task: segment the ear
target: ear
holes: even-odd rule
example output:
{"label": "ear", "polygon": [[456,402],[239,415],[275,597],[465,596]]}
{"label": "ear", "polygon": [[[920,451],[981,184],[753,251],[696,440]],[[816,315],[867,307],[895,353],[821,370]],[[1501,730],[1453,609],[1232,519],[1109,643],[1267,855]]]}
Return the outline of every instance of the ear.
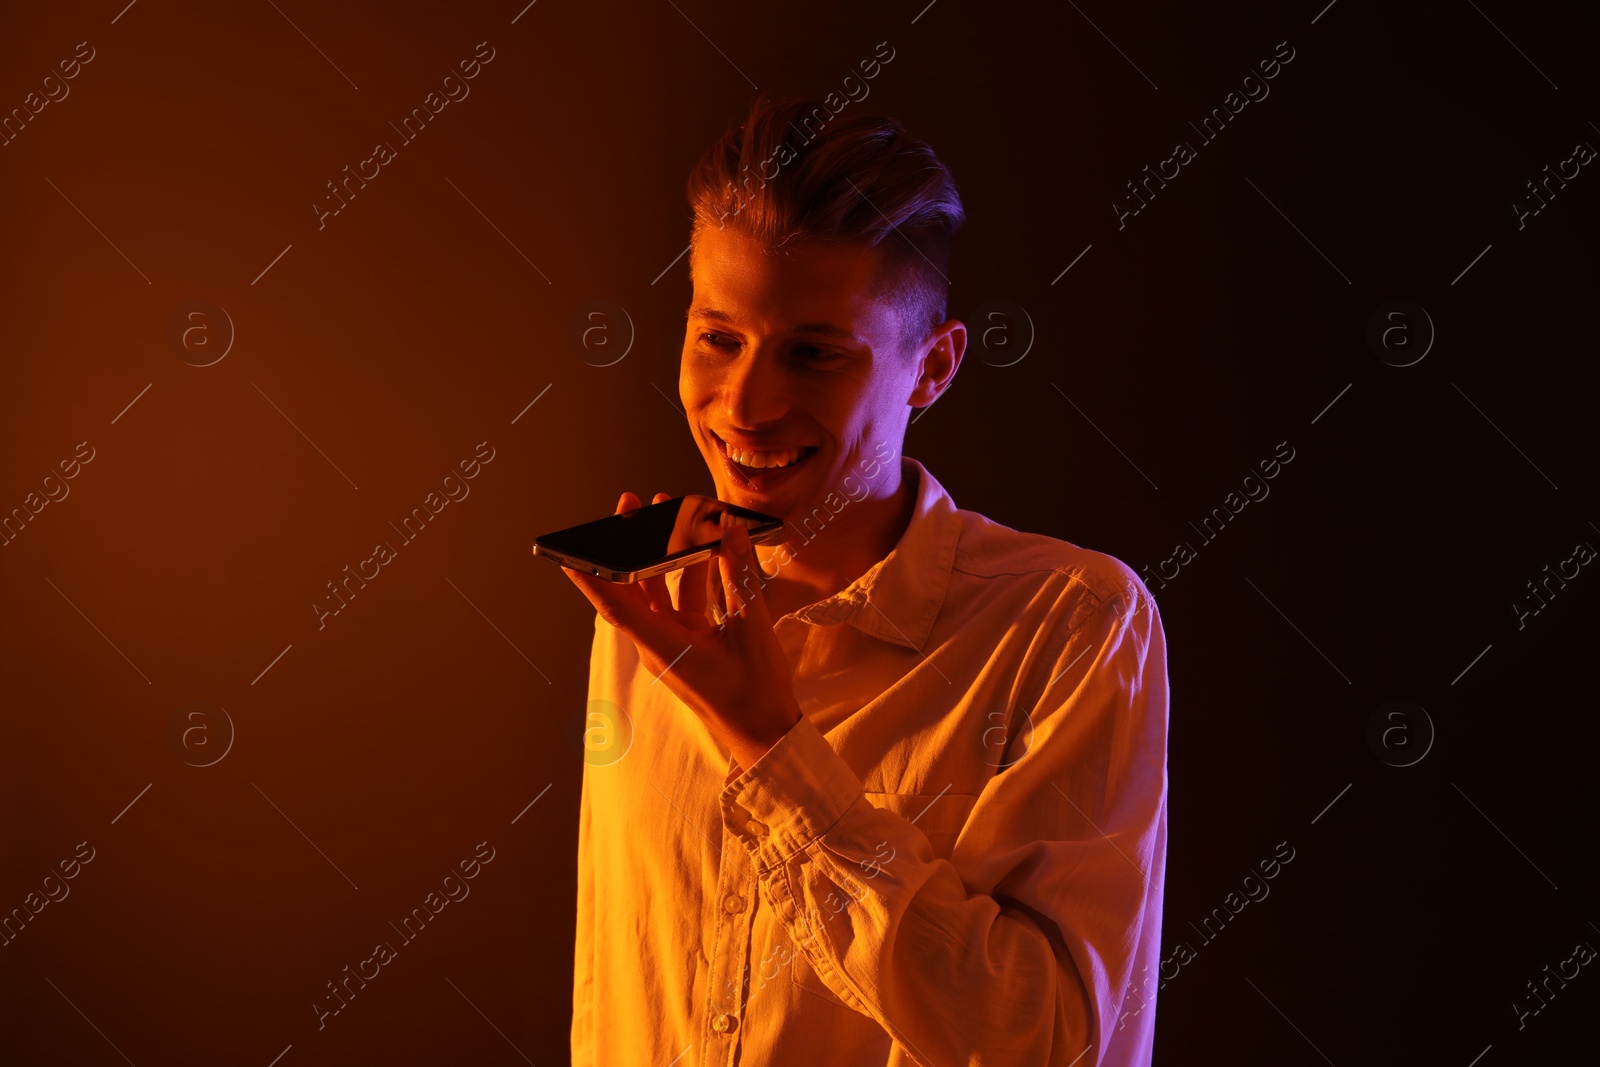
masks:
{"label": "ear", "polygon": [[907,402],[912,407],[922,408],[934,402],[949,386],[958,371],[966,347],[967,333],[965,326],[958,320],[950,319],[933,330],[923,341],[917,362],[918,376]]}

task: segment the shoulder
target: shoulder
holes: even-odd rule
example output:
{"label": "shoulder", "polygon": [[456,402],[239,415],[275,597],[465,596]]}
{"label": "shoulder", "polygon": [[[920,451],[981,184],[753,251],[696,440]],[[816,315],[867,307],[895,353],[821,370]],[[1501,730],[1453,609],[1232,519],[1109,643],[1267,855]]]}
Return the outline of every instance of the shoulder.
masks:
{"label": "shoulder", "polygon": [[1013,529],[976,512],[960,509],[962,529],[952,569],[958,577],[998,588],[1022,586],[1032,589],[1038,599],[1052,601],[1068,622],[1071,630],[1106,606],[1118,603],[1131,607],[1154,602],[1135,570],[1115,556],[1048,535]]}

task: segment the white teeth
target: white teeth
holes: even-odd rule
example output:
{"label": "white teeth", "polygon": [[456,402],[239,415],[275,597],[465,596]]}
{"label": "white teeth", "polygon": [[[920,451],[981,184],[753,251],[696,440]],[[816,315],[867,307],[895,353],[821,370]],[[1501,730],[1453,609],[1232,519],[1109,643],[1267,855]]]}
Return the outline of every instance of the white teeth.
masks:
{"label": "white teeth", "polygon": [[778,451],[759,451],[738,449],[724,444],[726,454],[737,463],[753,468],[774,468],[788,466],[802,457],[807,452],[803,448]]}

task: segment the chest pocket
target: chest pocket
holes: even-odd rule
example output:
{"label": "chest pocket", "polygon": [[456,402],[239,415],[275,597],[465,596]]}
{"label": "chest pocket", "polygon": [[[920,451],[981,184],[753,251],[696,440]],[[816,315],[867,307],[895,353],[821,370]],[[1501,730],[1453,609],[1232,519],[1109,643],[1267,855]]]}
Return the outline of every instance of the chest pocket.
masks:
{"label": "chest pocket", "polygon": [[[869,792],[863,794],[868,803],[901,816],[910,822],[928,838],[935,858],[950,860],[957,839],[978,797],[972,795],[947,793],[920,794]],[[836,995],[816,972],[804,950],[796,946],[793,959],[786,970],[794,984],[803,990],[841,1007],[849,1006]],[[853,906],[847,901],[840,901],[840,906]],[[888,858],[886,866],[895,862]]]}

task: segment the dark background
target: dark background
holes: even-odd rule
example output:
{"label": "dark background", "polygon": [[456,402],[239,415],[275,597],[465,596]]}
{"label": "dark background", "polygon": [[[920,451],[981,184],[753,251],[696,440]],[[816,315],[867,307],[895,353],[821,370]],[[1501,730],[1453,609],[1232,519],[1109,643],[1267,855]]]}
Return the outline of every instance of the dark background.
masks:
{"label": "dark background", "polygon": [[[974,331],[954,389],[913,423],[905,449],[935,473],[960,506],[1118,556],[1148,575],[1171,650],[1170,837],[1163,952],[1195,951],[1159,996],[1157,1063],[1542,1064],[1592,1056],[1600,965],[1589,965],[1521,1023],[1512,1005],[1582,942],[1599,948],[1592,780],[1594,563],[1519,625],[1513,602],[1583,541],[1598,547],[1592,365],[1600,163],[1590,163],[1520,229],[1510,203],[1579,142],[1600,147],[1593,15],[1504,3],[872,4],[541,1],[448,5],[142,2],[10,7],[0,30],[0,112],[19,107],[81,40],[96,50],[0,155],[0,507],[8,515],[86,440],[95,456],[0,552],[0,914],[22,906],[83,841],[95,851],[67,887],[0,950],[0,1061],[20,1064],[558,1063],[566,1059],[582,709],[593,611],[556,568],[530,556],[533,535],[612,511],[619,492],[708,491],[677,401],[676,368],[688,295],[687,170],[758,86],[822,97],[886,40],[896,53],[854,108],[893,113],[950,164],[970,220],[956,241],[950,311]],[[486,840],[496,858],[320,1032],[310,1004]],[[168,327],[191,300],[223,307],[235,340],[224,359],[197,368]],[[1186,125],[1213,108],[1283,40],[1295,57],[1210,145]],[[495,57],[409,144],[389,131],[482,40]],[[1269,487],[1208,545],[1196,525],[1284,441],[1295,450]],[[407,545],[390,531],[485,440],[495,456]],[[1296,851],[1214,941],[1194,928],[1282,841]],[[399,555],[319,630],[311,605],[379,540]],[[388,139],[398,156],[321,230],[310,205]],[[1198,149],[1177,178],[1118,228],[1124,184],[1189,140]],[[1410,302],[1389,345],[1372,345],[1367,326],[1384,304]],[[608,331],[577,343],[585,308],[609,300]],[[1185,540],[1198,550],[1165,584],[1149,576]]]}

